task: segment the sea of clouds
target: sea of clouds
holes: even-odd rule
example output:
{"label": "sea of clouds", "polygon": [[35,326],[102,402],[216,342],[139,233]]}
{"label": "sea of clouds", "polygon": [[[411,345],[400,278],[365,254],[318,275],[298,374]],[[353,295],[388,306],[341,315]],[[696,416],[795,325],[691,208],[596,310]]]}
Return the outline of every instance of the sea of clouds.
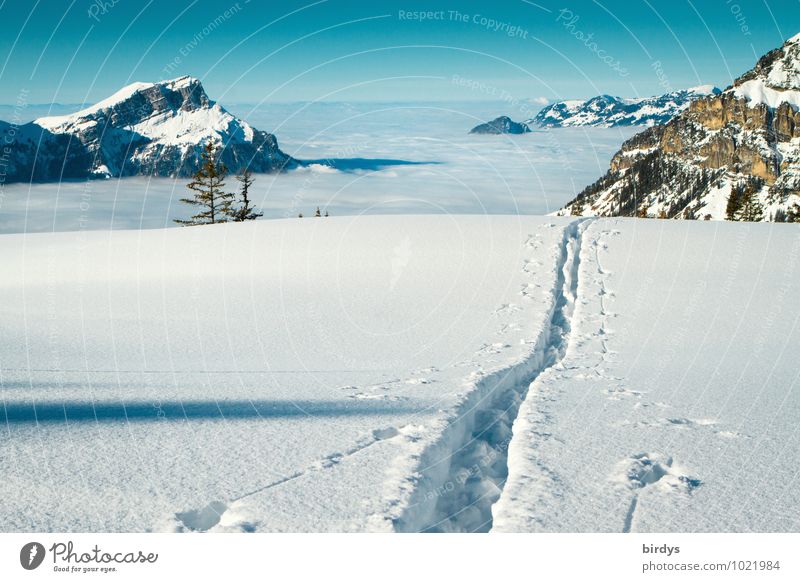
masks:
{"label": "sea of clouds", "polygon": [[[312,215],[317,206],[334,215],[354,214],[441,213],[544,214],[555,211],[606,171],[612,154],[637,130],[630,128],[596,128],[538,129],[523,135],[469,135],[470,128],[505,113],[524,122],[503,102],[465,102],[457,103],[298,103],[230,106],[230,111],[258,128],[275,133],[283,151],[312,164],[279,175],[257,175],[253,197],[268,219]],[[178,201],[187,194],[186,179],[129,178],[44,184],[6,184],[0,203],[0,232],[38,232],[89,229],[132,229],[174,226],[173,219],[187,216],[192,210]],[[230,177],[228,187],[235,190],[237,183]]]}

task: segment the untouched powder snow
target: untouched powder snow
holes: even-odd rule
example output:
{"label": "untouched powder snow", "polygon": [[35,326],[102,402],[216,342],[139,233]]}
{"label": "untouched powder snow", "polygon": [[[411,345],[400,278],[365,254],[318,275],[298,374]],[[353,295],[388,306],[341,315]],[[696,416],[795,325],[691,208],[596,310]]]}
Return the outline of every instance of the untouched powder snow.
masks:
{"label": "untouched powder snow", "polygon": [[578,274],[578,298],[564,359],[534,380],[514,425],[508,456],[509,479],[493,512],[493,531],[601,532],[792,532],[800,529],[797,457],[800,442],[796,350],[800,335],[796,298],[800,292],[800,232],[792,225],[597,219],[583,235]]}

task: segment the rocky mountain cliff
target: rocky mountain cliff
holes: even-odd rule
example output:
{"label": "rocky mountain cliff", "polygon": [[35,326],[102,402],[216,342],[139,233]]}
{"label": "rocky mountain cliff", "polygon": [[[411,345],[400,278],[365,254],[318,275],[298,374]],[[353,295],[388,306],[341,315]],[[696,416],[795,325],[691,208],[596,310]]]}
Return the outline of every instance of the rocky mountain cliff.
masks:
{"label": "rocky mountain cliff", "polygon": [[489,122],[476,126],[468,133],[473,134],[521,134],[531,132],[530,128],[524,123],[515,122],[506,116],[501,116]]}
{"label": "rocky mountain cliff", "polygon": [[210,139],[224,147],[220,158],[233,173],[247,166],[254,172],[272,172],[293,166],[295,161],[280,150],[274,135],[255,129],[208,98],[199,80],[183,76],[175,80],[155,83],[134,83],[95,105],[71,115],[41,118],[21,126],[0,122],[0,132],[10,147],[5,159],[6,181],[48,181],[94,177],[118,177],[138,175],[159,176],[189,176],[197,170],[202,146]]}
{"label": "rocky mountain cliff", "polygon": [[608,173],[583,191],[558,214],[567,215],[641,216],[668,218],[796,221],[800,212],[800,57],[800,33],[760,59],[754,68],[740,77],[723,93],[694,100],[685,111],[665,124],[652,127],[626,141],[612,160]]}
{"label": "rocky mountain cliff", "polygon": [[649,126],[665,123],[686,109],[692,101],[701,97],[717,94],[721,92],[718,88],[709,85],[673,92],[658,96],[643,98],[625,98],[603,95],[586,100],[573,100],[557,102],[544,108],[532,119],[527,124],[540,127],[575,127],[579,126],[608,127],[644,125]]}

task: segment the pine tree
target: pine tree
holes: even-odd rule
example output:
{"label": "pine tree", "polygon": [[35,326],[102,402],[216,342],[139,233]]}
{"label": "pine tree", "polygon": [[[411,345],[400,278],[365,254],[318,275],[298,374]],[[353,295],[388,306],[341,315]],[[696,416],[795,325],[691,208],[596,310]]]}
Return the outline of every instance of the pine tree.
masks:
{"label": "pine tree", "polygon": [[800,204],[794,203],[791,207],[787,208],[785,212],[785,222],[790,223],[796,223],[800,222]]}
{"label": "pine tree", "polygon": [[298,214],[298,218],[303,218],[303,216],[302,212]]}
{"label": "pine tree", "polygon": [[315,213],[315,217],[322,217],[321,212],[319,207],[317,207]]}
{"label": "pine tree", "polygon": [[736,188],[732,188],[731,192],[728,198],[726,208],[726,219],[733,221],[738,220],[737,216],[743,201],[742,195]]}
{"label": "pine tree", "polygon": [[224,180],[228,170],[225,165],[217,162],[217,149],[210,140],[204,147],[201,157],[201,164],[187,188],[195,192],[193,198],[182,198],[181,202],[192,205],[203,207],[205,209],[186,220],[175,219],[175,222],[186,226],[209,224],[225,222],[230,214],[233,195],[224,191]]}
{"label": "pine tree", "polygon": [[327,209],[326,210],[324,216],[327,217],[329,217],[329,213]]}
{"label": "pine tree", "polygon": [[748,222],[758,222],[763,220],[764,216],[764,210],[762,205],[758,199],[756,191],[751,191],[744,194],[742,202],[735,215],[736,220]]}
{"label": "pine tree", "polygon": [[249,196],[249,187],[253,184],[254,180],[250,171],[245,168],[241,173],[236,176],[236,180],[240,182],[240,197],[239,206],[231,209],[230,216],[233,221],[239,221],[253,220],[263,216],[263,213],[257,212],[255,207],[251,203]]}

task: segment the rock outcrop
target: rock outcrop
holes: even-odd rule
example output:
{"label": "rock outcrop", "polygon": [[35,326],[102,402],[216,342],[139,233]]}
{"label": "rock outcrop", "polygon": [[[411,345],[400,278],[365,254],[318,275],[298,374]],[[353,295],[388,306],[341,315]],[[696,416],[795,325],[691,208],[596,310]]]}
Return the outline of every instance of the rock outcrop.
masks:
{"label": "rock outcrop", "polygon": [[692,101],[685,111],[665,124],[652,127],[626,141],[612,160],[608,173],[583,191],[558,214],[576,215],[627,216],[697,219],[738,219],[746,202],[759,210],[747,214],[749,220],[797,220],[800,209],[800,50],[800,34],[760,59],[757,65],[739,78],[724,92]]}
{"label": "rock outcrop", "polygon": [[489,122],[474,127],[469,133],[472,134],[521,134],[531,132],[530,128],[524,123],[513,122],[508,116],[501,116]]}

